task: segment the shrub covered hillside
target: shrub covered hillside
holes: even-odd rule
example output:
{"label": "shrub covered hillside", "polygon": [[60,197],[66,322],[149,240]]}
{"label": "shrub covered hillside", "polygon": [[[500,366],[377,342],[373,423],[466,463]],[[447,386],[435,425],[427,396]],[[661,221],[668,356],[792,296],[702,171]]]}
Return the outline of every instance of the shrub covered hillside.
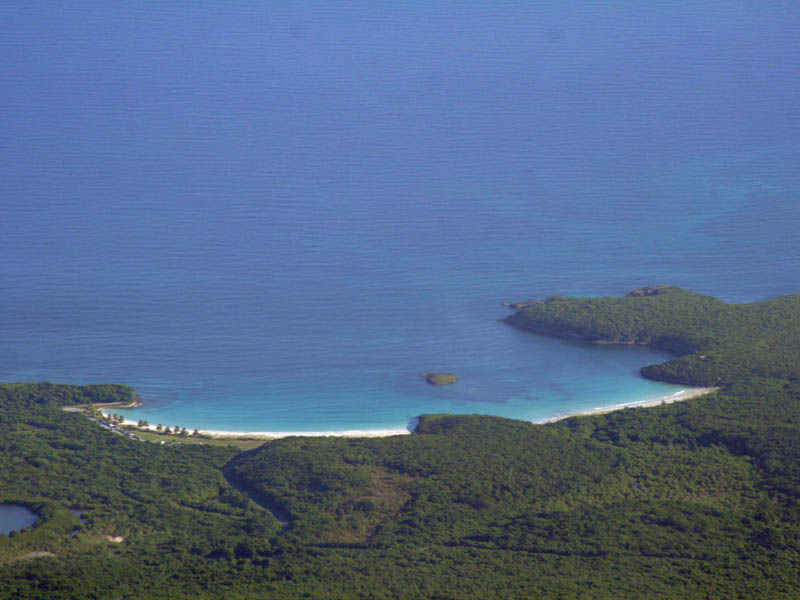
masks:
{"label": "shrub covered hillside", "polygon": [[149,597],[147,589],[171,589],[165,580],[180,580],[179,590],[188,591],[202,586],[203,576],[192,579],[196,563],[211,564],[205,557],[219,550],[232,552],[238,542],[270,538],[280,528],[276,520],[227,484],[220,468],[239,452],[234,448],[162,445],[136,441],[98,426],[80,413],[63,412],[62,407],[73,403],[131,401],[134,390],[124,386],[75,386],[27,383],[0,385],[0,502],[21,502],[34,508],[42,517],[33,528],[13,536],[0,535],[0,598],[76,598]]}
{"label": "shrub covered hillside", "polygon": [[[20,384],[0,386],[0,501],[26,502],[41,513],[39,524],[12,537],[0,536],[0,598],[799,598],[800,590],[800,386],[797,375],[798,295],[735,307],[672,287],[661,295],[640,298],[558,300],[529,307],[513,323],[547,333],[596,340],[655,344],[689,354],[647,372],[677,381],[720,385],[719,392],[684,402],[569,419],[544,425],[486,416],[423,415],[415,434],[376,439],[286,438],[240,454],[235,448],[151,444],[122,437],[60,407],[105,390],[107,396],[130,397],[130,389]],[[80,509],[84,524],[69,509]]]}

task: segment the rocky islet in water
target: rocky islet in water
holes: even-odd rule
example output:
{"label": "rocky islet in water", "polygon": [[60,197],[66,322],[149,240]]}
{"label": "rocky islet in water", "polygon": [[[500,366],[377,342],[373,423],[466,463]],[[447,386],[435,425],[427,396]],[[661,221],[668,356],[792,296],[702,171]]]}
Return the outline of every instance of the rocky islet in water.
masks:
{"label": "rocky islet in water", "polygon": [[455,375],[450,373],[428,373],[425,375],[425,379],[429,384],[439,386],[451,385],[457,382],[459,378]]}

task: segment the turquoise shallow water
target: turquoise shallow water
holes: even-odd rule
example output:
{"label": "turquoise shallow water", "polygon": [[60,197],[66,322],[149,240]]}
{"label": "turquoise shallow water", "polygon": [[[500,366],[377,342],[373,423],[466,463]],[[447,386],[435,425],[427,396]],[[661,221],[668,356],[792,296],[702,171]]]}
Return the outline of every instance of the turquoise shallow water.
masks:
{"label": "turquoise shallow water", "polygon": [[[627,3],[561,3],[356,5],[282,2],[260,7],[181,4],[110,7],[76,1],[56,15],[43,7],[0,6],[4,50],[0,55],[0,152],[0,237],[0,381],[124,382],[136,386],[146,405],[130,416],[171,425],[243,431],[317,431],[398,428],[422,412],[478,412],[533,419],[672,393],[674,388],[639,379],[638,368],[666,357],[640,349],[595,348],[516,332],[497,321],[508,313],[500,303],[550,295],[617,295],[643,284],[670,283],[739,303],[797,291],[800,278],[800,121],[797,117],[800,7],[789,4],[663,3],[648,8]],[[444,390],[425,385],[419,374],[435,370],[455,371],[462,381]]]}
{"label": "turquoise shallow water", "polygon": [[[264,378],[243,388],[239,382],[195,385],[193,390],[182,389],[171,401],[127,411],[118,411],[130,419],[215,430],[284,432],[401,429],[409,425],[415,416],[425,413],[485,413],[537,421],[567,412],[586,410],[670,394],[682,388],[647,381],[637,376],[636,370],[643,362],[660,360],[664,354],[632,350],[603,352],[603,348],[569,346],[559,342],[535,340],[532,351],[505,365],[496,353],[482,361],[477,355],[473,361],[453,360],[461,379],[451,387],[435,388],[424,382],[420,373],[386,367],[372,370],[342,369],[323,371],[305,381],[299,381],[293,377]],[[219,407],[215,399],[235,399],[228,408]]]}

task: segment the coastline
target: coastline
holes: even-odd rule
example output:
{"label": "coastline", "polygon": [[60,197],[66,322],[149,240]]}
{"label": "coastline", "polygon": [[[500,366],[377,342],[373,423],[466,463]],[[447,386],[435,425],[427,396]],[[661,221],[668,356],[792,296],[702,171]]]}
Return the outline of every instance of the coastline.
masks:
{"label": "coastline", "polygon": [[[100,409],[107,408],[121,408],[126,409],[135,408],[143,405],[141,400],[137,395],[134,400],[128,403],[124,402],[98,403],[94,403],[93,406]],[[81,405],[82,407],[86,405]]]}
{"label": "coastline", "polygon": [[718,390],[718,387],[689,387],[669,395],[652,399],[628,402],[615,405],[598,407],[590,410],[553,416],[536,422],[538,424],[544,424],[551,423],[577,416],[585,416],[610,413],[618,410],[622,410],[630,408],[644,408],[658,406],[687,400],[709,394]]}
{"label": "coastline", "polygon": [[287,432],[239,432],[220,430],[198,430],[202,434],[209,435],[213,438],[248,437],[254,437],[268,439],[276,439],[295,436],[304,437],[326,437],[330,436],[341,437],[369,438],[411,434],[413,431],[407,428],[398,428],[396,429],[356,430],[326,431],[322,432],[303,431]]}
{"label": "coastline", "polygon": [[[239,431],[204,429],[196,429],[201,434],[215,439],[236,438],[252,438],[268,440],[290,437],[326,437],[331,436],[340,437],[373,438],[412,434],[419,418],[414,418],[405,428],[388,428],[369,430],[293,431]],[[573,412],[552,416],[536,421],[530,421],[535,424],[547,424],[573,417],[603,414],[630,408],[642,408],[658,406],[687,400],[706,395],[720,389],[716,387],[689,387],[665,396],[599,407],[589,410]],[[156,426],[150,424],[145,428],[138,427],[138,422],[124,418],[123,424],[141,429],[156,432]],[[188,431],[195,429],[187,427]]]}
{"label": "coastline", "polygon": [[[196,428],[201,435],[208,436],[214,439],[229,438],[257,438],[268,440],[290,437],[326,437],[330,436],[343,437],[385,437],[397,435],[406,435],[413,432],[413,427],[391,428],[369,430],[306,431],[239,431],[204,429]],[[121,424],[158,433],[155,425],[149,425],[144,428],[138,426],[138,422],[130,419],[124,419]],[[190,431],[194,431],[194,427],[186,427]],[[181,436],[172,436],[178,438]]]}

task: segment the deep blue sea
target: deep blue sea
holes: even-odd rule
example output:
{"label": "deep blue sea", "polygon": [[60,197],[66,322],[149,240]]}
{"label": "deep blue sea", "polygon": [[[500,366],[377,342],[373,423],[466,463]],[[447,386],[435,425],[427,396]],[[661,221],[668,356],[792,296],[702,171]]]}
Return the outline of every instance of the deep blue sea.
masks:
{"label": "deep blue sea", "polygon": [[[666,356],[642,349],[597,347],[520,333],[497,321],[509,313],[500,303],[552,295],[619,295],[643,284],[670,283],[738,303],[800,291],[800,3],[743,1],[571,2],[85,2],[66,3],[4,2],[0,16],[0,381],[117,382],[135,386],[146,405],[127,415],[154,423],[235,431],[330,431],[404,428],[419,413],[487,413],[533,420],[673,393],[677,388],[640,379],[637,370]],[[426,371],[451,371],[461,377],[457,385],[436,389],[420,379]]]}

